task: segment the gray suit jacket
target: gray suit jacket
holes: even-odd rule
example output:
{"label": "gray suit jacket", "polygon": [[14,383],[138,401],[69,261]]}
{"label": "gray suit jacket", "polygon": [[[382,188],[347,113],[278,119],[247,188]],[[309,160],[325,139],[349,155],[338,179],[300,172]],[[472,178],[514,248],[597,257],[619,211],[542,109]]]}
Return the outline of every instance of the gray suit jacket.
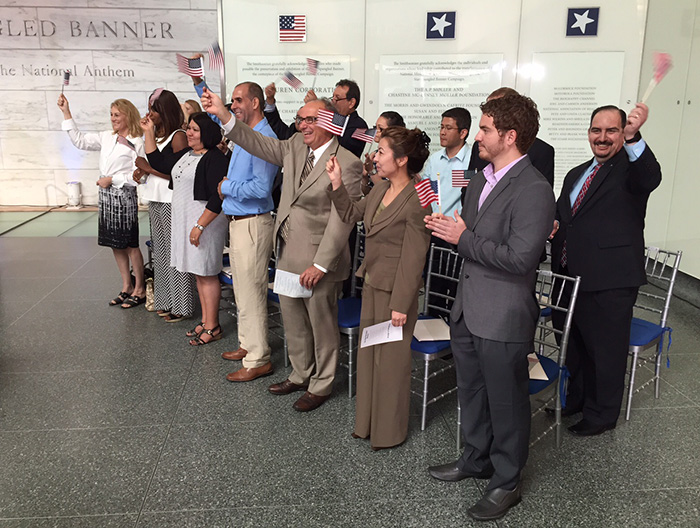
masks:
{"label": "gray suit jacket", "polygon": [[238,120],[227,137],[252,155],[284,168],[281,197],[275,227],[275,241],[282,222],[289,217],[289,238],[282,252],[278,266],[286,271],[300,274],[315,263],[328,270],[324,280],[340,281],[348,277],[350,269],[350,258],[348,238],[354,224],[345,224],[338,215],[325,191],[330,181],[325,169],[328,160],[338,147],[336,156],[341,166],[344,184],[353,200],[359,199],[362,165],[358,158],[339,145],[335,137],[320,159],[316,160],[314,167],[303,184],[299,186],[300,175],[306,162],[308,149],[303,140],[303,134],[297,134],[286,140],[267,137],[253,130]]}
{"label": "gray suit jacket", "polygon": [[469,332],[482,338],[504,342],[525,342],[533,339],[539,307],[534,295],[536,271],[545,242],[553,227],[555,204],[552,188],[526,156],[509,170],[488,196],[482,207],[478,209],[479,198],[486,182],[482,171],[472,178],[464,199],[462,216],[467,226],[458,243],[458,253],[464,257],[464,266],[451,316],[455,323],[463,313]]}

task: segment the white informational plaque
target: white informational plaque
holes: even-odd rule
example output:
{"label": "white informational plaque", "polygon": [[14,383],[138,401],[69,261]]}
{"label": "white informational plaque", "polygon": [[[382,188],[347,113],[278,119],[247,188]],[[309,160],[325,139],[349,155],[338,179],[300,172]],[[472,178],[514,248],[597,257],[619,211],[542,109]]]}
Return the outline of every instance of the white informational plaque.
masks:
{"label": "white informational plaque", "polygon": [[275,276],[273,292],[287,297],[298,298],[309,298],[312,296],[313,290],[305,288],[300,282],[300,275],[289,272],[279,269],[275,270]]}
{"label": "white informational plaque", "polygon": [[572,52],[534,53],[533,58],[530,96],[537,104],[540,115],[540,130],[537,136],[555,148],[555,195],[559,194],[563,180],[569,170],[593,157],[587,137],[591,113],[596,107],[613,104],[619,107],[622,87],[625,52]]}
{"label": "white informational plaque", "polygon": [[[472,125],[472,131],[477,129],[480,113],[479,106],[493,90],[501,86],[503,62],[503,54],[488,54],[418,55],[380,55],[379,72],[379,107],[381,111],[390,109],[400,113],[409,128],[418,127],[432,137],[431,150],[436,151],[440,148],[439,131],[442,113],[451,107],[466,107],[476,121]],[[470,131],[469,138],[473,138],[477,133]]]}
{"label": "white informational plaque", "polygon": [[403,326],[393,326],[391,320],[366,327],[362,332],[360,348],[363,348],[379,344],[403,340]]}
{"label": "white informational plaque", "polygon": [[437,318],[435,319],[421,319],[417,320],[414,330],[413,335],[418,341],[446,341],[450,340],[450,327],[443,319]]}

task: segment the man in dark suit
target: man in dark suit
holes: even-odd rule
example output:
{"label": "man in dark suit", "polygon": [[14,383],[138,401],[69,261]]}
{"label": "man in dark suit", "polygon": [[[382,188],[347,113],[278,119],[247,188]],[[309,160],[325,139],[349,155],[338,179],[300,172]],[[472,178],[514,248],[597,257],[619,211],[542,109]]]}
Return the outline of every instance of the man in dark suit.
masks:
{"label": "man in dark suit", "polygon": [[[588,137],[594,158],[571,170],[565,178],[557,205],[555,228],[552,244],[552,267],[555,272],[582,277],[574,313],[567,354],[567,366],[572,374],[565,416],[583,411],[583,420],[568,428],[572,433],[583,436],[597,435],[615,427],[622,403],[633,307],[639,286],[646,282],[644,263],[644,222],[649,194],[661,183],[661,169],[654,155],[638,131],[649,115],[647,106],[639,102],[627,117],[625,112],[614,106],[603,106],[593,111]],[[560,328],[564,325],[562,317],[553,317],[553,323]]]}
{"label": "man in dark suit", "polygon": [[[555,152],[553,147],[539,138],[535,138],[534,142],[527,153],[533,166],[542,174],[552,187],[554,186],[554,160]],[[488,161],[484,160],[479,157],[479,149],[478,142],[475,141],[472,148],[469,166],[469,170],[477,172],[484,169],[488,165]],[[519,93],[510,87],[500,87],[488,96],[487,101],[496,98]]]}
{"label": "man in dark suit", "polygon": [[276,395],[285,395],[299,391],[305,391],[292,407],[299,412],[313,411],[330,397],[336,369],[339,343],[337,304],[342,282],[350,273],[350,258],[347,240],[353,224],[345,224],[339,217],[326,192],[329,182],[325,164],[334,153],[342,169],[343,182],[353,200],[359,199],[362,165],[358,158],[339,145],[336,137],[316,124],[319,109],[334,110],[328,99],[315,100],[303,106],[297,114],[299,133],[284,141],[264,136],[234,118],[225,108],[219,97],[206,90],[201,98],[203,108],[220,119],[226,136],[252,155],[284,168],[284,181],[272,239],[279,242],[277,269],[299,274],[299,284],[314,291],[310,298],[295,298],[279,295],[290,359],[293,369],[288,379],[270,386],[269,391]]}
{"label": "man in dark suit", "polygon": [[530,424],[529,380],[527,355],[534,350],[534,332],[540,309],[533,293],[540,253],[553,223],[555,205],[552,190],[544,178],[534,167],[526,154],[537,134],[539,114],[533,101],[522,95],[509,95],[481,104],[480,130],[474,139],[479,142],[480,157],[489,161],[487,167],[472,178],[464,200],[462,217],[455,213],[454,219],[440,215],[425,217],[426,225],[437,236],[455,245],[464,259],[463,270],[451,316],[451,344],[455,362],[465,450],[457,461],[428,468],[434,478],[447,481],[457,481],[468,477],[490,479],[483,497],[467,511],[476,520],[490,520],[502,517],[521,497],[520,475],[528,455]]}

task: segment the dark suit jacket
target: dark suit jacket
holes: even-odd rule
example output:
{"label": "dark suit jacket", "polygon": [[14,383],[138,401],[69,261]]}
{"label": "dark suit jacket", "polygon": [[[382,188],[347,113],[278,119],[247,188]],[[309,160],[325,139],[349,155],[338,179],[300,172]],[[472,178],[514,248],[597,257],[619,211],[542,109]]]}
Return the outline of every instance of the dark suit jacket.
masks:
{"label": "dark suit jacket", "polygon": [[270,126],[280,140],[290,139],[297,131],[294,123],[287,125],[283,122],[276,106],[273,110],[264,112],[264,114]]}
{"label": "dark suit jacket", "polygon": [[353,203],[343,185],[334,191],[328,186],[328,193],[344,222],[353,224],[363,219],[366,233],[365,244],[365,258],[356,275],[363,278],[368,273],[368,283],[376,289],[391,292],[389,308],[407,315],[422,283],[422,273],[430,240],[430,234],[423,221],[427,211],[421,207],[414,185],[410,182],[393,201],[383,210],[374,222],[374,217],[378,207],[390,185],[389,181],[382,181],[373,187],[372,191],[363,199]]}
{"label": "dark suit jacket", "polygon": [[[527,153],[533,166],[542,174],[553,188],[554,183],[554,158],[555,152],[553,147],[537,137],[535,141]],[[469,166],[469,170],[482,170],[490,163],[479,158],[478,146],[478,142],[474,142]]]}
{"label": "dark suit jacket", "polygon": [[570,193],[574,185],[593,160],[588,161],[571,170],[565,178],[557,205],[556,219],[560,221],[560,227],[552,242],[552,265],[555,272],[561,271],[561,251],[565,239],[567,246],[567,264],[569,275],[581,275],[581,291],[597,291],[615,288],[637,287],[647,282],[644,267],[644,222],[649,194],[661,183],[661,168],[648,144],[641,155],[635,162],[631,162],[624,148],[604,164],[593,179],[586,195],[576,214],[572,216]]}
{"label": "dark suit jacket", "polygon": [[348,277],[350,269],[350,255],[348,245],[348,237],[353,226],[343,222],[333,207],[326,191],[329,181],[325,168],[330,156],[335,153],[342,169],[343,181],[353,199],[361,197],[360,186],[362,165],[358,159],[339,145],[335,136],[323,154],[316,162],[303,184],[299,185],[300,176],[306,162],[308,150],[300,133],[287,140],[280,140],[263,135],[237,120],[227,138],[255,156],[284,168],[284,182],[274,230],[275,241],[282,222],[289,217],[289,238],[280,256],[278,264],[281,269],[300,274],[314,263],[328,270],[324,280],[341,281]]}
{"label": "dark suit jacket", "polygon": [[479,210],[478,202],[486,181],[482,171],[474,176],[467,188],[462,213],[467,229],[461,236],[457,248],[464,261],[463,271],[451,314],[452,321],[457,322],[462,314],[470,332],[478,337],[501,342],[526,342],[533,339],[536,321],[540,310],[534,295],[536,273],[542,248],[552,229],[555,207],[553,192],[545,179],[531,164],[529,157],[525,157],[507,172],[490,193]]}

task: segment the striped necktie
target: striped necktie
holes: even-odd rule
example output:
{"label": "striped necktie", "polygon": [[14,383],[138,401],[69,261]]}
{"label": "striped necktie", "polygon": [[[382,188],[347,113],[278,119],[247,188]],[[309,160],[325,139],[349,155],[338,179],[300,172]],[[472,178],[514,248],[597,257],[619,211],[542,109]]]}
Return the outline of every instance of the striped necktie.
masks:
{"label": "striped necktie", "polygon": [[[593,179],[602,165],[602,163],[598,163],[587,177],[572,206],[572,216],[576,214],[589,189],[591,183]],[[565,240],[562,247],[561,257],[560,261],[562,267],[567,267],[568,262],[567,255],[566,240]]]}
{"label": "striped necktie", "polygon": [[[313,151],[309,151],[309,155],[308,156],[300,177],[299,184],[300,188],[305,181],[313,168],[314,164],[314,155]],[[287,240],[288,242],[290,228],[289,223],[289,215],[284,220],[280,227],[280,235],[286,244]]]}

